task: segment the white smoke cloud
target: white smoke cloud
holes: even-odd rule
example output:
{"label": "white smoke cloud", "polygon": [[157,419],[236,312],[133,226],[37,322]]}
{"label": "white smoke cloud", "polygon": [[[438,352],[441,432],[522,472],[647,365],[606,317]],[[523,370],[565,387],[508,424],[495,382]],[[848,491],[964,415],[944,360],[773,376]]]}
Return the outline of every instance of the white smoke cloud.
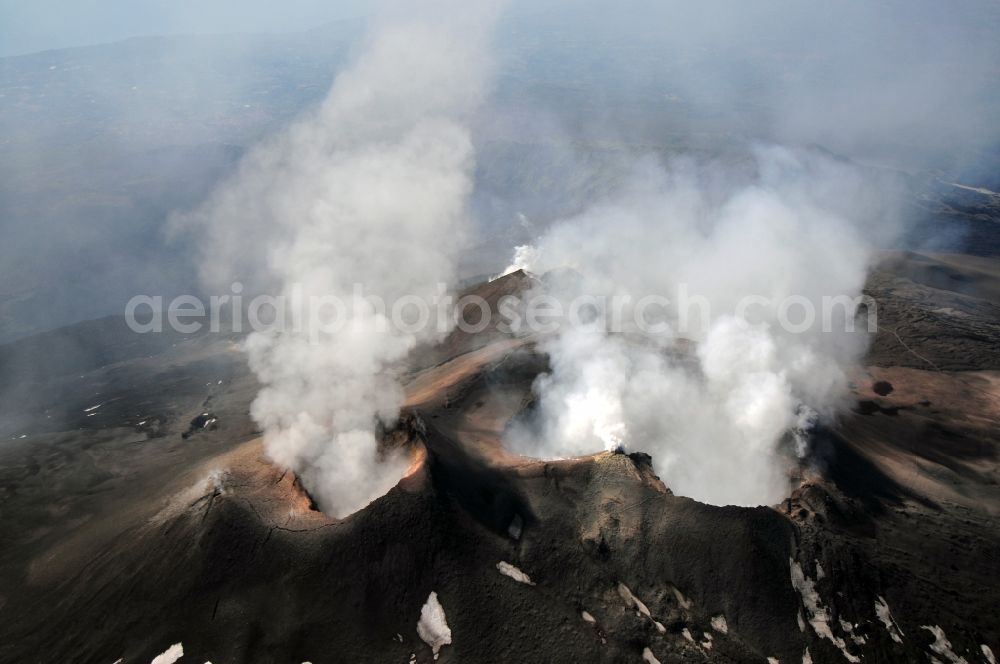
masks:
{"label": "white smoke cloud", "polygon": [[538,260],[537,254],[537,250],[534,246],[530,245],[520,245],[515,247],[512,263],[493,279],[513,273],[519,270],[530,270],[531,266]]}
{"label": "white smoke cloud", "polygon": [[[826,334],[814,327],[798,335],[781,329],[779,303],[795,295],[821,308],[823,295],[858,295],[864,283],[872,248],[883,241],[891,224],[867,225],[873,217],[892,216],[869,172],[815,153],[764,147],[742,162],[726,166],[677,161],[665,168],[651,158],[638,159],[624,188],[576,216],[553,225],[536,244],[519,247],[512,268],[548,273],[547,290],[565,299],[581,294],[639,298],[652,292],[691,301],[674,303],[691,317],[668,318],[674,334],[651,337],[634,328],[612,335],[598,322],[580,324],[541,342],[553,369],[536,381],[539,419],[530,426],[513,428],[507,444],[535,457],[574,455],[622,446],[652,453],[658,472],[675,491],[711,503],[757,504],[777,502],[786,490],[777,448],[784,439],[804,447],[802,430],[835,413],[846,390],[846,372],[863,351],[864,337],[843,331],[843,311]],[[354,294],[354,283],[389,303],[409,296],[432,301],[439,282],[450,283],[464,230],[475,156],[469,126],[490,80],[487,32],[494,10],[442,4],[432,18],[399,17],[376,28],[353,65],[341,74],[320,109],[251,152],[237,174],[193,217],[204,236],[204,279],[218,288],[239,275],[252,293],[266,290],[298,300],[331,297],[352,304],[349,324],[326,344],[313,343],[321,320],[271,333],[253,333],[247,343],[251,366],[263,385],[251,413],[264,429],[268,453],[278,462],[300,472],[324,509],[340,514],[356,510],[394,485],[407,465],[404,460],[379,456],[378,425],[394,421],[403,399],[396,373],[412,348],[443,333],[433,326],[406,333],[387,322],[385,313]],[[765,298],[745,321],[736,308],[747,294]],[[680,336],[697,342],[688,354],[675,352]]]}
{"label": "white smoke cloud", "polygon": [[263,386],[252,407],[252,415],[263,428],[267,452],[276,462],[299,471],[324,510],[341,515],[354,511],[392,487],[407,467],[404,459],[380,457],[377,442],[379,424],[395,421],[403,396],[394,371],[414,346],[442,332],[435,326],[406,333],[387,323],[387,313],[356,295],[353,284],[362,284],[365,296],[377,296],[389,304],[406,295],[432,301],[439,284],[452,281],[455,250],[464,232],[474,157],[468,124],[488,85],[491,70],[486,48],[494,8],[444,2],[418,17],[397,6],[394,17],[380,21],[354,63],[339,75],[323,105],[290,128],[252,151],[238,171],[191,220],[204,236],[203,276],[208,283],[225,288],[235,276],[244,280],[250,292],[268,291],[305,303],[337,299],[348,304],[346,327],[317,344],[318,332],[338,314],[331,306],[272,333],[254,332],[246,343],[250,364]]}
{"label": "white smoke cloud", "polygon": [[[506,443],[521,453],[539,456],[577,455],[622,446],[651,453],[657,473],[678,493],[715,504],[771,504],[781,499],[788,488],[777,454],[781,440],[797,438],[801,454],[803,432],[818,418],[832,418],[845,396],[848,370],[864,350],[865,336],[847,331],[844,308],[834,309],[826,332],[820,319],[824,296],[860,295],[874,245],[892,226],[893,211],[885,187],[867,181],[871,174],[820,155],[767,147],[754,150],[752,173],[741,176],[718,164],[704,168],[678,161],[665,168],[650,160],[639,160],[629,186],[618,195],[550,228],[531,253],[520,248],[518,256],[532,255],[532,271],[549,274],[546,289],[564,301],[580,295],[631,297],[632,307],[645,295],[658,294],[675,300],[663,310],[668,334],[644,334],[637,326],[612,335],[602,319],[573,325],[540,344],[550,357],[551,371],[536,380],[537,420],[511,430]],[[781,325],[780,303],[796,295],[815,305],[817,323],[798,334]],[[680,337],[697,342],[691,353],[676,352]],[[749,295],[760,298],[741,316],[737,305]],[[872,216],[880,217],[881,232],[868,231]],[[786,318],[799,323],[794,306]]]}

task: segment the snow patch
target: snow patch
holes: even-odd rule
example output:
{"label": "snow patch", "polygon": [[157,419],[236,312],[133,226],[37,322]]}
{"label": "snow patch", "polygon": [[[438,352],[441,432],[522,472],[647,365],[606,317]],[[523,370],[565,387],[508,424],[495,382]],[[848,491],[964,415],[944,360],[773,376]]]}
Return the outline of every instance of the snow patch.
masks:
{"label": "snow patch", "polygon": [[860,658],[850,653],[847,649],[846,642],[841,638],[834,635],[829,624],[830,616],[819,595],[815,588],[815,582],[805,575],[800,564],[793,560],[789,560],[791,580],[793,586],[799,593],[807,613],[809,622],[817,636],[827,639],[837,647],[848,661],[856,664],[860,662]]}
{"label": "snow patch", "polygon": [[152,660],[151,664],[173,664],[179,660],[184,654],[182,643],[177,643],[172,645],[165,651],[157,656]]}
{"label": "snow patch", "polygon": [[88,413],[89,413],[98,409],[104,404],[102,403],[83,409],[83,412]]}
{"label": "snow patch", "polygon": [[854,627],[856,627],[849,622],[840,617],[839,621],[842,631],[844,631],[851,640],[851,641],[857,645],[864,645],[866,642],[866,638],[862,635],[854,634]]}
{"label": "snow patch", "polygon": [[996,658],[990,647],[983,643],[980,647],[983,654],[988,663],[989,664],[996,664]]}
{"label": "snow patch", "polygon": [[642,657],[643,661],[649,664],[661,664],[659,660],[655,657],[650,649],[647,646],[642,653]]}
{"label": "snow patch", "polygon": [[693,637],[688,628],[687,629],[686,627],[682,629],[682,634],[685,639],[690,642],[693,643],[695,642]]}
{"label": "snow patch", "polygon": [[821,565],[820,561],[816,560],[815,562],[816,572],[816,579],[821,580],[826,577],[826,573]]}
{"label": "snow patch", "polygon": [[626,607],[635,608],[638,613],[647,618],[652,622],[659,633],[662,634],[666,632],[666,628],[652,617],[648,607],[632,593],[630,589],[622,583],[618,584],[618,593],[626,605]]}
{"label": "snow patch", "polygon": [[714,630],[723,634],[728,634],[728,625],[725,616],[722,614],[720,614],[711,618],[711,625]]}
{"label": "snow patch", "polygon": [[452,644],[452,634],[447,622],[444,610],[438,599],[437,593],[432,591],[421,611],[421,615],[417,625],[417,634],[432,650],[435,661],[438,657],[441,646]]}
{"label": "snow patch", "polygon": [[921,628],[931,632],[935,639],[934,643],[929,646],[932,651],[944,657],[953,664],[968,664],[966,659],[956,654],[952,649],[952,645],[946,637],[942,628],[938,626],[921,625]]}
{"label": "snow patch", "polygon": [[878,596],[875,602],[875,611],[877,616],[885,627],[893,641],[898,643],[902,643],[902,638],[903,634],[894,619],[886,601],[882,596]]}
{"label": "snow patch", "polygon": [[802,660],[802,664],[813,664],[813,662],[810,653],[807,647],[803,654]]}
{"label": "snow patch", "polygon": [[672,589],[676,599],[677,599],[678,603],[683,609],[688,610],[692,607],[692,602],[687,598],[674,586]]}
{"label": "snow patch", "polygon": [[504,561],[501,561],[497,563],[496,567],[500,573],[516,581],[527,585],[534,586],[535,584],[528,575],[516,567]]}
{"label": "snow patch", "polygon": [[767,660],[768,664],[780,664],[780,662],[777,658],[773,657],[767,657]]}
{"label": "snow patch", "polygon": [[700,643],[701,647],[707,650],[711,650],[713,645],[713,639],[712,635],[706,632],[703,632],[703,636],[704,640]]}
{"label": "snow patch", "polygon": [[639,612],[646,617],[651,617],[649,609],[642,601],[637,598],[627,586],[622,583],[619,583],[618,588],[618,593],[625,603],[627,607],[633,607]]}
{"label": "snow patch", "polygon": [[596,620],[590,613],[586,611],[582,611],[581,616],[584,621],[591,624],[596,624]]}

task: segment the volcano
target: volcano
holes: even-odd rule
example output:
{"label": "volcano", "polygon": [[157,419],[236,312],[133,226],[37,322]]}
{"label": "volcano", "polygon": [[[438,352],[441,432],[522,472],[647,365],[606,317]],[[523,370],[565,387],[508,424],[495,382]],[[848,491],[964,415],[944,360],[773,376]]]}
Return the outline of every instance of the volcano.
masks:
{"label": "volcano", "polygon": [[[874,338],[866,366],[853,377],[853,410],[817,433],[812,457],[792,472],[788,498],[771,507],[715,507],[676,494],[655,474],[651,458],[639,450],[543,461],[505,451],[501,438],[511,422],[533,408],[532,382],[548,367],[532,336],[516,337],[490,326],[475,335],[455,331],[441,343],[421,350],[407,381],[404,410],[385,444],[410,450],[412,468],[388,493],[345,519],[322,513],[295,474],[270,462],[246,411],[256,386],[231,341],[203,335],[157,349],[122,349],[108,363],[84,369],[83,380],[103,394],[98,416],[36,400],[57,418],[28,444],[4,449],[1,661],[147,662],[178,661],[247,662],[729,662],[994,661],[1000,593],[994,581],[1000,544],[996,430],[1000,421],[1000,363],[997,316],[1000,262],[925,254],[892,254],[868,282],[878,292],[887,326]],[[519,271],[468,289],[489,301],[531,287],[533,277]],[[20,341],[3,349],[6,366],[33,344],[54,345],[49,338]],[[975,329],[959,354],[941,330]],[[948,291],[947,284],[967,286],[974,275],[977,292]],[[211,412],[213,427],[191,424]]]}

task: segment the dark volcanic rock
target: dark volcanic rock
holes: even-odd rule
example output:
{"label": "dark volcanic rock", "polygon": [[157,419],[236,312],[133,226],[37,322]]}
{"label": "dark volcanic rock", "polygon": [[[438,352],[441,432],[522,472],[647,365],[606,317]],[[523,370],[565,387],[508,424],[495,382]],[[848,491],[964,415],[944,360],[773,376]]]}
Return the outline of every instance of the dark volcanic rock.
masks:
{"label": "dark volcanic rock", "polygon": [[[384,431],[386,448],[411,450],[415,469],[386,495],[344,520],[322,514],[297,476],[268,462],[246,413],[257,386],[236,364],[229,341],[192,340],[154,357],[120,357],[74,378],[89,390],[47,429],[0,449],[0,662],[145,662],[179,642],[191,662],[432,662],[432,653],[415,629],[430,592],[438,594],[453,638],[440,652],[440,662],[643,662],[803,662],[911,662],[946,657],[932,648],[935,630],[943,630],[957,658],[982,662],[982,644],[1000,651],[995,617],[1000,591],[993,581],[1000,549],[997,432],[1000,428],[999,377],[991,371],[947,371],[947,367],[989,367],[994,355],[988,299],[949,292],[884,273],[870,285],[884,290],[890,329],[875,336],[870,365],[854,376],[853,408],[814,434],[810,457],[797,469],[792,495],[775,507],[714,507],[671,494],[641,450],[554,461],[529,460],[504,451],[499,440],[511,420],[531,412],[533,379],[548,367],[531,340],[497,334],[487,342],[454,335],[447,350],[410,378],[405,409],[396,426]],[[77,429],[84,408],[99,404],[105,420]],[[492,296],[521,288],[520,278],[490,282]],[[931,287],[967,319],[922,299]],[[975,330],[948,347],[948,332]],[[199,431],[196,446],[180,438],[185,430]]]}

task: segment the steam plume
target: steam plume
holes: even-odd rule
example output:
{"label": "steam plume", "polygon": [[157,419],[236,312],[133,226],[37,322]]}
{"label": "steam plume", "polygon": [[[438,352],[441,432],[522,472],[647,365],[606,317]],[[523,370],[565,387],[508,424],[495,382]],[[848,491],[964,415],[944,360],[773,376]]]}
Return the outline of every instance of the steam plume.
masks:
{"label": "steam plume", "polygon": [[[206,235],[205,279],[220,286],[239,274],[253,291],[268,288],[306,305],[336,299],[347,304],[346,311],[312,306],[311,315],[272,333],[254,332],[247,341],[250,363],[263,386],[251,411],[264,430],[267,453],[277,462],[300,472],[324,509],[341,515],[359,509],[394,485],[407,466],[402,459],[378,457],[377,442],[379,423],[391,423],[398,414],[403,394],[393,372],[412,347],[441,331],[431,327],[407,333],[387,324],[388,314],[366,298],[375,295],[390,305],[404,295],[433,300],[439,283],[452,280],[454,250],[463,233],[474,155],[467,122],[486,89],[490,67],[484,50],[492,10],[439,2],[421,18],[405,15],[380,22],[352,66],[338,76],[322,106],[285,132],[252,151],[233,179],[223,186],[195,217]],[[317,344],[314,339],[339,315],[348,317],[343,329]],[[355,292],[354,283],[363,285],[364,297]]]}
{"label": "steam plume", "polygon": [[[878,217],[886,230],[893,215],[884,188],[850,165],[818,154],[775,148],[754,149],[752,173],[740,175],[729,168],[675,161],[667,169],[650,160],[639,160],[626,190],[575,217],[555,224],[531,252],[521,247],[517,258],[533,257],[532,271],[550,273],[547,290],[565,300],[579,296],[629,296],[633,305],[645,295],[658,294],[673,300],[661,316],[670,329],[664,336],[626,328],[622,334],[609,334],[603,320],[583,321],[542,342],[553,369],[535,382],[540,414],[533,427],[514,428],[506,442],[523,453],[545,456],[577,455],[622,446],[651,453],[658,472],[676,492],[716,504],[765,504],[777,502],[788,488],[775,454],[781,441],[800,435],[817,419],[832,417],[846,392],[846,372],[864,350],[865,335],[848,331],[856,306],[830,308],[829,332],[820,321],[824,296],[858,296],[863,288],[873,244],[879,240],[864,224]],[[778,324],[780,303],[790,296],[801,297],[815,305],[816,324],[793,334]],[[737,317],[739,301],[748,294],[768,299]],[[696,341],[696,349],[687,355],[668,352],[681,337]]]}

